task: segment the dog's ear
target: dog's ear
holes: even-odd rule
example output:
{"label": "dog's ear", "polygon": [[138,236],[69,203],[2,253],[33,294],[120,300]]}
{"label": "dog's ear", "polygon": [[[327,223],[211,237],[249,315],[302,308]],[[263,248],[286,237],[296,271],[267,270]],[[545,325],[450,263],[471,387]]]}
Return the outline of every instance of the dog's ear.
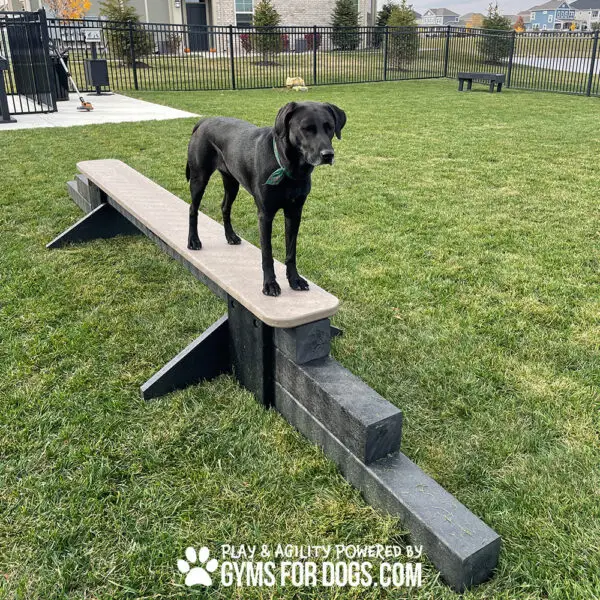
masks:
{"label": "dog's ear", "polygon": [[282,107],[278,113],[275,122],[274,130],[277,137],[282,139],[287,138],[289,130],[289,122],[297,106],[297,102],[290,102]]}
{"label": "dog's ear", "polygon": [[341,109],[335,105],[327,103],[325,105],[332,114],[334,118],[334,126],[335,134],[338,139],[341,139],[341,129],[345,126],[347,118],[346,117],[346,113]]}

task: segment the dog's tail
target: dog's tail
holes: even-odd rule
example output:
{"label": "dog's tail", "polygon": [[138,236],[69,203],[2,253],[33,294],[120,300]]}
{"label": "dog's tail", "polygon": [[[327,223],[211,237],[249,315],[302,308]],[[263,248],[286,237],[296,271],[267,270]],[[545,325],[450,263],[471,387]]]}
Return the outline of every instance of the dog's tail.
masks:
{"label": "dog's tail", "polygon": [[[199,127],[206,119],[204,118],[202,119],[201,119],[195,124],[193,128],[192,135],[196,132]],[[187,162],[186,165],[186,178],[188,182],[190,179],[190,169],[189,162]]]}

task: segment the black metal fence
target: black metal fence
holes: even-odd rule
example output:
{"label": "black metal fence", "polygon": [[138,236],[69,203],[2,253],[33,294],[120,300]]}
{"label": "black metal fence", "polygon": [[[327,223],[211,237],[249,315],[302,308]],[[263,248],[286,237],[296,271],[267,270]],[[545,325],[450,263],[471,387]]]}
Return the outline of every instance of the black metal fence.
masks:
{"label": "black metal fence", "polygon": [[0,13],[0,55],[8,60],[8,68],[0,72],[0,76],[4,76],[4,86],[6,90],[9,110],[10,114],[43,113],[56,111],[56,104],[51,75],[52,71],[49,54],[47,25],[44,10],[34,13],[24,13],[4,12]]}
{"label": "black metal fence", "polygon": [[[307,27],[245,28],[122,22],[89,19],[79,20],[48,19],[45,29],[41,11],[35,23],[47,34],[25,35],[26,39],[42,36],[40,48],[48,46],[43,36],[48,36],[51,48],[68,56],[69,67],[82,91],[94,91],[85,76],[85,61],[92,58],[106,59],[111,89],[116,91],[139,90],[159,91],[240,89],[282,87],[288,77],[301,77],[309,86],[331,84],[453,77],[460,71],[493,71],[507,74],[507,87],[600,96],[598,48],[598,32],[535,32],[521,33],[452,27],[358,28]],[[52,104],[42,102],[44,85],[34,86],[34,93],[18,81],[14,68],[31,61],[33,80],[43,79],[41,53],[25,53],[20,60],[13,50],[13,68],[5,74],[8,91],[21,103],[33,98],[33,111]],[[7,39],[6,32],[18,22],[27,28],[32,17],[7,17],[0,18],[0,55]]]}
{"label": "black metal fence", "polygon": [[452,77],[460,70],[503,72],[507,75],[509,86],[514,88],[599,95],[598,32],[540,32],[518,33],[454,27],[358,28],[309,27],[247,28],[159,24],[141,24],[96,20],[57,20],[49,19],[49,35],[56,45],[69,53],[71,69],[79,85],[85,90],[92,90],[84,76],[84,60],[91,57],[92,47],[84,41],[85,29],[100,30],[100,41],[95,48],[99,56],[107,60],[112,88],[116,90],[205,90],[263,88],[284,86],[287,77],[301,77],[309,85],[316,85]]}

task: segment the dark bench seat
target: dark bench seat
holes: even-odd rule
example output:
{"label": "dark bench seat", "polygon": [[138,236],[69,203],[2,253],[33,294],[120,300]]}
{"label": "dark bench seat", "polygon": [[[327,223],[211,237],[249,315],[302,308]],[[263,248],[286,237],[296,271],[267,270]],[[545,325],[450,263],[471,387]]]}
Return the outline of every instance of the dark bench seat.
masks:
{"label": "dark bench seat", "polygon": [[505,81],[505,74],[499,73],[468,72],[459,72],[457,77],[459,82],[459,86],[458,91],[463,91],[465,80],[467,83],[467,90],[471,90],[473,81],[489,82],[489,92],[494,93],[494,85],[496,85],[497,92],[502,92],[502,87]]}

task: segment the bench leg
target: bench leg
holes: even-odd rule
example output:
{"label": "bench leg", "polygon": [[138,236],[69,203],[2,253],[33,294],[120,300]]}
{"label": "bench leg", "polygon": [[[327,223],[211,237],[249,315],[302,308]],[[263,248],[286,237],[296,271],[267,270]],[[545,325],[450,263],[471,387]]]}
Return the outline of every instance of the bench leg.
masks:
{"label": "bench leg", "polygon": [[108,204],[104,203],[90,212],[72,226],[46,245],[46,248],[51,249],[58,248],[70,243],[77,243],[89,241],[96,239],[108,239],[120,235],[135,235],[140,233],[136,227],[117,211]]}
{"label": "bench leg", "polygon": [[490,93],[493,93],[494,91],[494,81],[490,81],[489,90]]}
{"label": "bench leg", "polygon": [[472,85],[473,81],[474,80],[470,79],[467,82],[467,91],[470,91],[472,89]]}
{"label": "bench leg", "polygon": [[464,81],[463,79],[459,79],[459,84],[458,91],[463,91],[464,85]]}
{"label": "bench leg", "polygon": [[140,387],[141,396],[146,400],[159,397],[176,390],[185,388],[204,380],[210,380],[220,375],[231,371],[231,365],[229,357],[229,331],[227,314],[208,328],[205,332],[191,343]]}
{"label": "bench leg", "polygon": [[499,94],[502,90],[502,87],[503,85],[500,81],[497,85],[497,91]]}

